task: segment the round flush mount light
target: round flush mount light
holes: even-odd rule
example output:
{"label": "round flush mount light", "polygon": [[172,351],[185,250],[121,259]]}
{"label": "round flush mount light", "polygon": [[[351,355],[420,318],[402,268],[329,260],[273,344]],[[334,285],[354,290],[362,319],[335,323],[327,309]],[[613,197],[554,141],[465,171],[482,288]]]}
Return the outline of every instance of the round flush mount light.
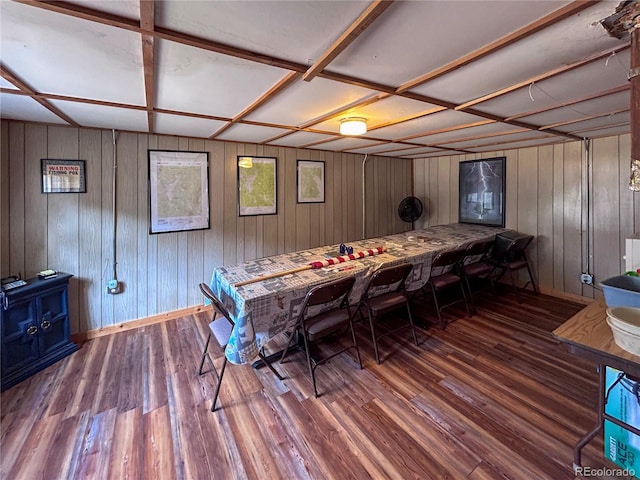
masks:
{"label": "round flush mount light", "polygon": [[366,119],[359,117],[347,117],[349,118],[342,119],[340,125],[340,133],[343,135],[361,135],[367,132],[367,126]]}

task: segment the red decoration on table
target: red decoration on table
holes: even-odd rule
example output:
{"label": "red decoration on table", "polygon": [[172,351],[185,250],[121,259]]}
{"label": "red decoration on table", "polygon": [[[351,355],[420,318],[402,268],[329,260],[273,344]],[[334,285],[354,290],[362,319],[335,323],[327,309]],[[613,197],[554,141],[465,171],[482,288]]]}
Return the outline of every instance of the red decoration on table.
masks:
{"label": "red decoration on table", "polygon": [[317,261],[311,262],[307,265],[284,271],[266,275],[243,281],[235,283],[234,286],[238,287],[257,282],[277,277],[300,272],[306,270],[322,268],[328,266],[346,262],[375,255],[380,254],[386,251],[386,247],[376,247],[374,248],[348,255],[335,257],[321,261]]}
{"label": "red decoration on table", "polygon": [[311,268],[316,269],[321,268],[345,262],[379,254],[383,253],[386,249],[386,247],[375,247],[375,248],[362,251],[353,254],[341,256],[334,257],[326,260],[310,262]]}

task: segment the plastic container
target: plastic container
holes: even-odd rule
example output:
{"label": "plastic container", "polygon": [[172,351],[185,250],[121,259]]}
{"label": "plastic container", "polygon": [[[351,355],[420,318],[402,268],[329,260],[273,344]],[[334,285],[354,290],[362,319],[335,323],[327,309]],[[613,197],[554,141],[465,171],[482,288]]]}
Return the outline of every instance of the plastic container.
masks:
{"label": "plastic container", "polygon": [[605,301],[608,307],[626,306],[631,307],[640,307],[640,277],[636,277],[624,275],[620,275],[605,280],[600,284],[604,292]]}
{"label": "plastic container", "polygon": [[640,308],[632,307],[613,307],[607,309],[607,322],[611,329],[615,343],[621,348],[633,354],[640,356]]}

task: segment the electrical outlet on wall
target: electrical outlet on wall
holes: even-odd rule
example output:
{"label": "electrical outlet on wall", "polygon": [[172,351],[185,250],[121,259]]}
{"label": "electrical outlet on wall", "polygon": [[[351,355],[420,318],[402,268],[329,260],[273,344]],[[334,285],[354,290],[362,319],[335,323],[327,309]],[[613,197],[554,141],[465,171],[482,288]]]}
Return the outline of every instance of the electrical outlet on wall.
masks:
{"label": "electrical outlet on wall", "polygon": [[593,285],[594,279],[593,280],[593,275],[588,273],[582,273],[580,276],[581,283],[588,285]]}
{"label": "electrical outlet on wall", "polygon": [[116,279],[112,279],[108,281],[107,286],[107,293],[110,294],[116,294],[120,293],[120,282]]}

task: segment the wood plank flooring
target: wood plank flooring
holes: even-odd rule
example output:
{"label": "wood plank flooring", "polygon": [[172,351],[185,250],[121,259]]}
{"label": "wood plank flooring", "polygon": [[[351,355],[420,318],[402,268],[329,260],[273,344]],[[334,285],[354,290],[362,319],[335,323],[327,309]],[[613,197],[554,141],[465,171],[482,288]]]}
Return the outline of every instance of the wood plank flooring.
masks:
{"label": "wood plank flooring", "polygon": [[[196,375],[207,332],[208,314],[204,313],[91,340],[81,350],[1,394],[0,479],[23,479],[363,479],[565,479],[572,479],[572,445],[594,424],[597,381],[595,366],[570,354],[552,336],[550,332],[582,307],[577,304],[547,296],[527,295],[521,305],[509,291],[479,301],[477,314],[471,317],[454,308],[444,311],[451,323],[445,330],[432,326],[418,331],[420,346],[414,345],[408,329],[384,339],[380,344],[382,364],[376,365],[368,329],[363,322],[356,326],[364,368],[359,370],[351,352],[338,356],[317,370],[320,398],[314,398],[302,353],[293,354],[285,364],[275,364],[286,378],[281,382],[266,369],[229,365],[219,399],[222,410],[209,412],[216,374]],[[583,464],[595,468],[614,467],[603,459],[601,436],[583,450]],[[422,299],[412,305],[415,316],[427,322],[435,315],[430,304]],[[217,367],[222,363],[222,353],[214,344],[210,349]],[[277,338],[272,349],[282,345],[284,338]]]}

